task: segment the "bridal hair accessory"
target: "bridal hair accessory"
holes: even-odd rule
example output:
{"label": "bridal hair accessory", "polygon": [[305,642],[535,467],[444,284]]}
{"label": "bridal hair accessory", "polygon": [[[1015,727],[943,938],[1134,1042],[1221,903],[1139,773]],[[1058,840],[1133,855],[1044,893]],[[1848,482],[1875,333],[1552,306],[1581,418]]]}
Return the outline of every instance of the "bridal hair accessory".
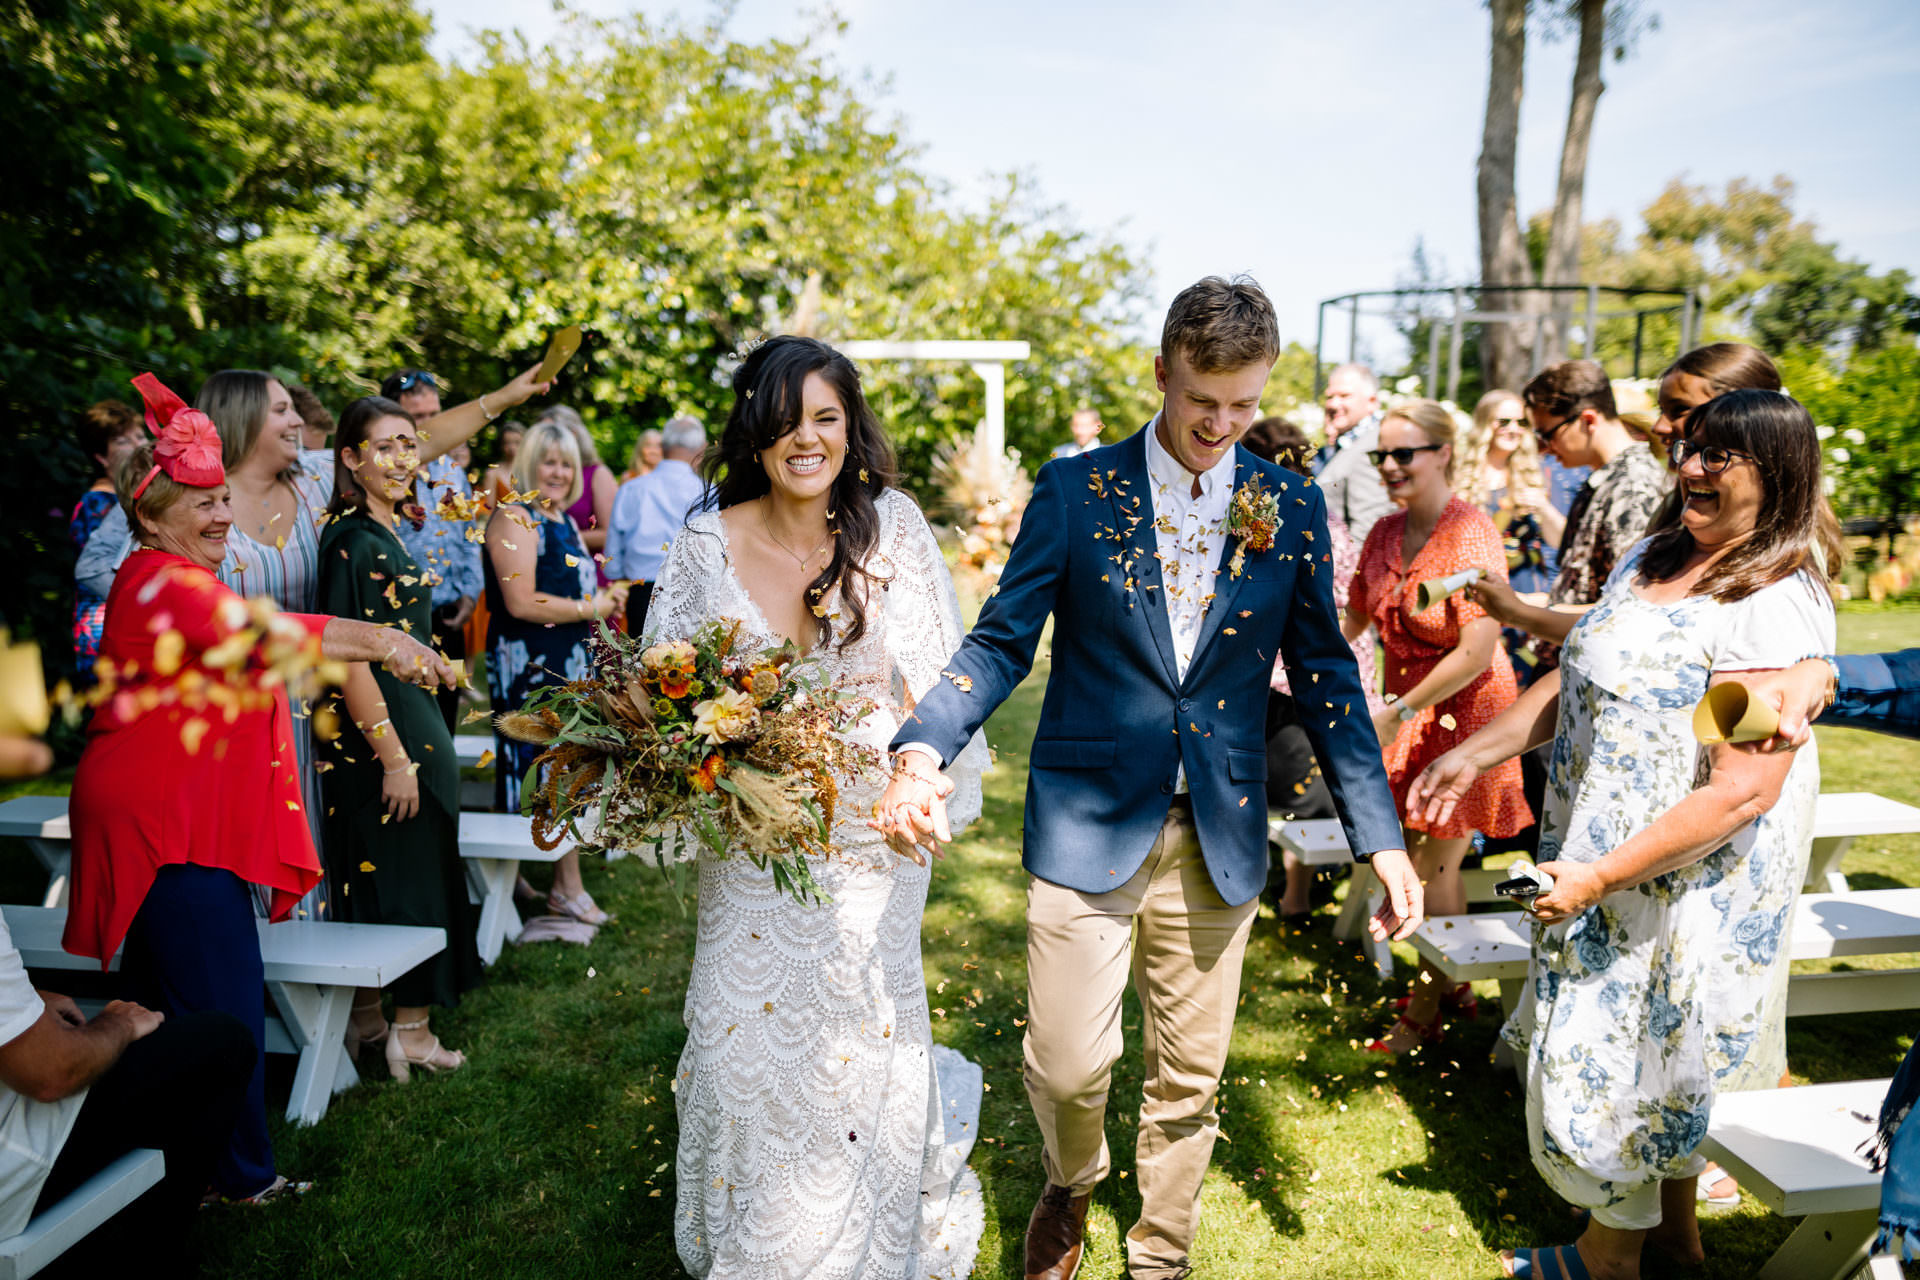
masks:
{"label": "bridal hair accessory", "polygon": [[1487,571],[1478,567],[1473,567],[1443,578],[1427,580],[1419,583],[1416,589],[1416,612],[1423,612],[1474,582],[1486,577]]}
{"label": "bridal hair accessory", "polygon": [[164,471],[172,480],[189,487],[208,488],[225,482],[220,438],[211,419],[204,412],[190,407],[148,371],[131,380],[144,399],[146,424],[156,438],[154,448],[155,464],[133,492],[135,501],[144,493],[154,476]]}
{"label": "bridal hair accessory", "polygon": [[1229,566],[1231,576],[1236,579],[1241,575],[1246,553],[1262,554],[1273,547],[1279,523],[1277,497],[1265,487],[1264,478],[1257,474],[1233,493],[1229,503],[1227,533],[1239,542]]}

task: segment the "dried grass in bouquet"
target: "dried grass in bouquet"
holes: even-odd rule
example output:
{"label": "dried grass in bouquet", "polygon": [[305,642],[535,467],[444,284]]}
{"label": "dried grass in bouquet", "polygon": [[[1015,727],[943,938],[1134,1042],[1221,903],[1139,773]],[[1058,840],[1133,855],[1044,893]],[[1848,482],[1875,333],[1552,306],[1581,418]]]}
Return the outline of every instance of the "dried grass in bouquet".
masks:
{"label": "dried grass in bouquet", "polygon": [[522,787],[523,811],[532,815],[535,844],[551,850],[566,833],[588,851],[626,849],[651,852],[679,891],[678,868],[703,849],[723,858],[743,853],[772,874],[777,887],[802,903],[824,901],[810,861],[830,856],[839,782],[878,765],[877,752],[849,741],[846,733],[874,709],[871,700],[838,694],[818,665],[803,660],[793,644],[753,652],[739,648],[740,621],[708,622],[688,639],[646,645],[601,624],[595,635],[593,678],[539,688],[521,710],[500,715],[495,723],[509,737],[543,746]]}

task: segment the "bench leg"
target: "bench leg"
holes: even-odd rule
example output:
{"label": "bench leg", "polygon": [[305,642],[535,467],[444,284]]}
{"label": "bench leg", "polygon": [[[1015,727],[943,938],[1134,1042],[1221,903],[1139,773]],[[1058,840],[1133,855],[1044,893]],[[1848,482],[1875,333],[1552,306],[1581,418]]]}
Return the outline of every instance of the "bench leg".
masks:
{"label": "bench leg", "polygon": [[319,986],[297,983],[269,983],[289,1029],[301,1047],[286,1115],[289,1122],[310,1127],[324,1116],[333,1093],[358,1082],[358,1073],[345,1054],[344,1039],[355,989],[350,986]]}
{"label": "bench leg", "polygon": [[[1498,983],[1503,1022],[1512,1016],[1517,1009],[1527,978],[1501,979]],[[1516,1056],[1505,1038],[1498,1038],[1493,1053],[1494,1065],[1512,1069],[1524,1088],[1526,1076],[1524,1060]]]}
{"label": "bench leg", "polygon": [[1344,940],[1355,939],[1365,936],[1365,922],[1374,907],[1372,900],[1379,891],[1379,882],[1367,863],[1355,863],[1353,869],[1346,897],[1333,928],[1333,937]]}
{"label": "bench leg", "polygon": [[513,899],[513,889],[518,878],[518,859],[468,858],[469,888],[481,906],[477,940],[479,954],[484,964],[490,965],[496,961],[506,941],[519,936],[521,924]]}
{"label": "bench leg", "polygon": [[1759,1272],[1759,1280],[1846,1280],[1867,1262],[1869,1245],[1877,1228],[1878,1208],[1808,1216]]}
{"label": "bench leg", "polygon": [[65,905],[70,867],[70,847],[68,841],[36,838],[28,838],[26,843],[48,872],[49,882],[41,905],[46,908],[58,908]]}
{"label": "bench leg", "polygon": [[1807,878],[1804,887],[1805,892],[1849,893],[1849,885],[1841,869],[1842,860],[1855,838],[1851,836],[1820,838],[1813,841]]}

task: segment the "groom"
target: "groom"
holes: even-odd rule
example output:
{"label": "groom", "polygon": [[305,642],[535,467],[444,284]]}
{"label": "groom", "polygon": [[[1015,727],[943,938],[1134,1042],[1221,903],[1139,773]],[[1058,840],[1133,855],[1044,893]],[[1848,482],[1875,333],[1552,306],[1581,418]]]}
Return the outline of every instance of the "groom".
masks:
{"label": "groom", "polygon": [[[1025,1271],[1030,1280],[1067,1280],[1077,1271],[1090,1192],[1111,1170],[1103,1124],[1112,1067],[1122,1051],[1121,1003],[1130,968],[1142,1008],[1146,1077],[1135,1156],[1143,1212],[1126,1236],[1130,1276],[1186,1277],[1203,1181],[1218,1127],[1215,1100],[1234,1022],[1242,958],[1267,870],[1264,715],[1275,654],[1285,659],[1306,727],[1358,859],[1371,859],[1387,895],[1371,924],[1375,936],[1405,937],[1419,922],[1423,892],[1409,862],[1355,664],[1336,617],[1324,500],[1314,484],[1239,448],[1280,347],[1271,303],[1252,280],[1209,277],[1180,293],[1169,311],[1154,368],[1164,404],[1148,427],[1116,444],[1042,466],[1003,575],[972,631],[896,737],[894,774],[878,815],[897,841],[945,838],[945,781],[938,771],[1027,675],[1048,614],[1055,618],[1050,681],[1032,750],[1024,821],[1029,995],[1024,1078],[1042,1136],[1048,1186],[1028,1223]],[[1277,530],[1265,549],[1228,507],[1257,481],[1277,502]]]}

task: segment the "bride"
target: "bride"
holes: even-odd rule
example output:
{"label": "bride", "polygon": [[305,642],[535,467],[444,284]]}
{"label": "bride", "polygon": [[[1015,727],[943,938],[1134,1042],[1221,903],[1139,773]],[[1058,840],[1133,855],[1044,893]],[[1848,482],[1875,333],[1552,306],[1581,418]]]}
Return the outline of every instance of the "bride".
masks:
{"label": "bride", "polygon": [[[675,1084],[678,1112],[676,1245],[685,1268],[697,1277],[957,1277],[969,1274],[984,1220],[978,1180],[964,1164],[977,1130],[982,1078],[978,1066],[932,1041],[918,935],[931,872],[923,860],[899,857],[867,822],[886,780],[878,771],[841,790],[833,856],[814,870],[831,902],[801,907],[744,857],[700,857],[697,943],[684,1014],[689,1033]],[[878,709],[853,734],[880,757],[914,698],[925,693],[962,637],[955,591],[928,524],[911,498],[891,487],[895,462],[848,359],[814,339],[786,336],[755,348],[734,376],[735,404],[707,471],[713,495],[674,541],[647,613],[646,642],[685,638],[710,619],[742,620],[744,645],[763,649],[790,639],[823,664],[837,688],[872,698]],[[986,746],[978,737],[951,771],[950,815],[977,816]]]}

